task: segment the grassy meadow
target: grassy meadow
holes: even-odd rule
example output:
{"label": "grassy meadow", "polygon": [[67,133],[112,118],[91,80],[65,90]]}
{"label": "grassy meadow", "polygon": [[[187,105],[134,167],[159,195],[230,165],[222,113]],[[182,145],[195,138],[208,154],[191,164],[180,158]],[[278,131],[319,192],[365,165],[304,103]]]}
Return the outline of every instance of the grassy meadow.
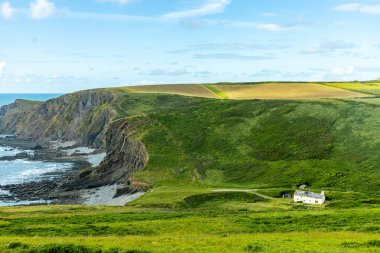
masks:
{"label": "grassy meadow", "polygon": [[[123,207],[94,207],[60,206],[24,207],[0,208],[0,252],[7,252],[166,252],[319,252],[380,252],[380,204],[363,203],[351,208],[327,205],[315,207],[289,203],[291,199],[269,198],[261,194],[256,194],[256,190],[246,191],[216,189],[202,186],[177,186],[175,187],[162,187],[151,190],[141,198]],[[306,245],[311,248],[305,250]]]}
{"label": "grassy meadow", "polygon": [[[127,252],[131,253],[154,252],[324,252],[380,252],[380,155],[380,104],[375,87],[379,84],[375,82],[366,84],[348,83],[308,84],[302,87],[309,98],[289,97],[289,91],[285,100],[280,93],[292,86],[301,84],[284,84],[275,92],[281,99],[261,100],[245,100],[231,99],[230,84],[186,86],[155,86],[106,89],[119,94],[116,102],[101,106],[114,109],[117,113],[117,118],[128,120],[134,138],[141,141],[149,152],[149,161],[147,167],[131,176],[132,184],[146,185],[148,190],[143,196],[124,207],[38,206],[0,208],[0,252],[100,252]],[[313,192],[325,191],[328,202],[321,206],[310,206],[291,203],[291,199],[280,198],[285,194],[294,192],[300,184],[307,184]],[[251,84],[249,92],[258,88],[262,90],[261,84]],[[246,95],[246,87],[239,91],[241,97]],[[324,95],[314,95],[322,90]],[[369,93],[367,85],[373,88]],[[341,96],[336,98],[337,90]]]}

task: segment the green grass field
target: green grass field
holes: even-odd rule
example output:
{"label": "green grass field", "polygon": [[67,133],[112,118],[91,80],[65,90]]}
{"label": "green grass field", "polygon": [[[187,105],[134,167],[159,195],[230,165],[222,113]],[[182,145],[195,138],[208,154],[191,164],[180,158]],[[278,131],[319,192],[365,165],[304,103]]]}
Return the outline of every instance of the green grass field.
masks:
{"label": "green grass field", "polygon": [[290,204],[290,199],[268,198],[257,195],[255,189],[249,192],[241,191],[226,191],[210,188],[181,186],[183,187],[163,187],[152,190],[139,199],[125,207],[94,207],[60,206],[26,207],[0,208],[0,252],[7,252],[174,252],[305,252],[304,246],[312,244],[312,248],[306,252],[380,252],[380,205],[363,203],[355,207],[345,208],[327,205],[319,207],[306,206],[298,204]]}

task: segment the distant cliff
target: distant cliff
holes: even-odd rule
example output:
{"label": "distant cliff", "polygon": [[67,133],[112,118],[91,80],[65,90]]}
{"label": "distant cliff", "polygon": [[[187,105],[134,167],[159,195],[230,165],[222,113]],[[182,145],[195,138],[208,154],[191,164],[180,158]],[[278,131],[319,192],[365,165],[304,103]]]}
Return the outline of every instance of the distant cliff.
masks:
{"label": "distant cliff", "polygon": [[16,134],[21,137],[50,140],[60,140],[64,139],[76,141],[78,144],[90,146],[98,148],[104,146],[104,136],[107,126],[116,114],[115,110],[112,108],[111,104],[117,97],[117,93],[98,91],[87,91],[70,94],[42,103],[33,104],[16,102],[0,109],[0,133]]}

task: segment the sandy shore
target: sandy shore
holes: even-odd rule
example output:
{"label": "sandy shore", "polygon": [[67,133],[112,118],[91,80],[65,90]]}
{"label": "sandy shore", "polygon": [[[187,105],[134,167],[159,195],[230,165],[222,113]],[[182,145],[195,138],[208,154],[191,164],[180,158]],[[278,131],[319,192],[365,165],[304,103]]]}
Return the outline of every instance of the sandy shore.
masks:
{"label": "sandy shore", "polygon": [[81,195],[84,200],[85,198],[84,204],[83,202],[84,205],[93,206],[123,206],[128,203],[136,199],[144,194],[144,192],[140,192],[133,194],[129,194],[121,196],[114,198],[115,195],[117,191],[117,185],[112,185],[110,186],[105,186],[94,189],[84,190],[81,191]]}

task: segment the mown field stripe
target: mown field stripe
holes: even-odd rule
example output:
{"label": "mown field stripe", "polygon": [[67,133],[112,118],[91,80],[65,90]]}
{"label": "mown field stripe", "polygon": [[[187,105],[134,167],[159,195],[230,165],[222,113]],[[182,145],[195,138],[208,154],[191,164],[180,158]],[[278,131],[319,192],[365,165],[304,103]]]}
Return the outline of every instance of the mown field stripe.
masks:
{"label": "mown field stripe", "polygon": [[204,85],[202,86],[206,88],[210,91],[217,96],[224,99],[229,99],[228,95],[222,92],[214,86],[210,85]]}

